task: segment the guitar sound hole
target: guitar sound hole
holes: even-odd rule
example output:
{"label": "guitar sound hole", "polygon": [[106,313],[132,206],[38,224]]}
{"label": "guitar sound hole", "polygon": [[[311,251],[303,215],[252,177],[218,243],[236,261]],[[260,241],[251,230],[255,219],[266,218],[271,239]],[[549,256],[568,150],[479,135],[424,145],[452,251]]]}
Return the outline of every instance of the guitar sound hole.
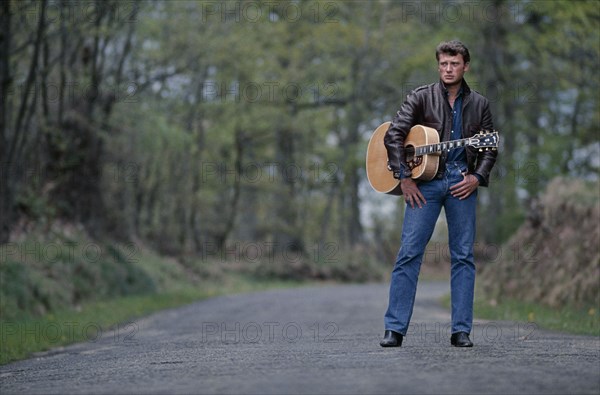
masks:
{"label": "guitar sound hole", "polygon": [[408,166],[411,170],[418,166],[422,163],[422,156],[415,156],[415,150],[414,146],[406,146],[405,149],[405,156]]}

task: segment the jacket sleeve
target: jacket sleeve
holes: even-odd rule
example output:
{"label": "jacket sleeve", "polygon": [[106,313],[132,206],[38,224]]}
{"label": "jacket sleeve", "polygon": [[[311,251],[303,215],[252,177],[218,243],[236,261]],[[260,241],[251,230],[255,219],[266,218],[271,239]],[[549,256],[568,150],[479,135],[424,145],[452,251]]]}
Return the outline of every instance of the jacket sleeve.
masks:
{"label": "jacket sleeve", "polygon": [[384,144],[386,148],[388,156],[388,163],[390,168],[393,173],[394,178],[400,179],[410,177],[412,173],[406,162],[404,150],[404,142],[412,126],[416,125],[416,116],[419,104],[418,98],[414,91],[407,96],[405,101],[393,119],[389,128],[384,138]]}
{"label": "jacket sleeve", "polygon": [[[477,160],[474,172],[476,176],[480,179],[480,186],[488,186],[491,171],[495,163],[498,154],[497,150],[486,150],[477,153]],[[489,107],[489,103],[487,99],[483,99],[485,100],[483,107],[481,127],[483,130],[492,131],[493,127],[492,115]]]}

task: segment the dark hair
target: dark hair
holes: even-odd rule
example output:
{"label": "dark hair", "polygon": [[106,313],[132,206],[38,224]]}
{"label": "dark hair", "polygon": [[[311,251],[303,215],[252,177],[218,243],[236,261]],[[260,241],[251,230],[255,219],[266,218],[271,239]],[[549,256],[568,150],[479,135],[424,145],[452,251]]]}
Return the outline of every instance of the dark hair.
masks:
{"label": "dark hair", "polygon": [[457,40],[453,40],[451,41],[443,42],[438,45],[436,49],[436,60],[440,61],[439,60],[440,54],[446,54],[451,56],[455,56],[461,54],[465,63],[465,64],[470,62],[470,55],[468,50],[466,46],[461,42]]}

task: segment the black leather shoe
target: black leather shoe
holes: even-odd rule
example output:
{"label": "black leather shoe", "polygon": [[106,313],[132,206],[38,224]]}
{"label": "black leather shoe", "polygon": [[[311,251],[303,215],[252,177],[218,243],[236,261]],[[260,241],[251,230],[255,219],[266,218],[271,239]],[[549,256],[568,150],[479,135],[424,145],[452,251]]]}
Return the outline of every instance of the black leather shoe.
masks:
{"label": "black leather shoe", "polygon": [[403,335],[399,333],[390,330],[386,330],[384,336],[383,340],[379,343],[383,347],[400,347],[402,343],[403,337]]}
{"label": "black leather shoe", "polygon": [[473,347],[473,344],[469,338],[469,334],[465,332],[458,332],[451,335],[451,344],[456,347]]}

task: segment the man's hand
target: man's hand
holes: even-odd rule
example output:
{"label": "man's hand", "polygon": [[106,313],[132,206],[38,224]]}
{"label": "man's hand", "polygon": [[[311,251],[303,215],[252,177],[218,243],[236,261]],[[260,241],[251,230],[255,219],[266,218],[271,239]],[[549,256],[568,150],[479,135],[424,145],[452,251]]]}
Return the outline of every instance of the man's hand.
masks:
{"label": "man's hand", "polygon": [[479,185],[479,181],[477,177],[471,174],[464,173],[463,176],[464,177],[462,181],[450,187],[450,191],[453,196],[458,198],[462,200],[468,197],[476,190]]}
{"label": "man's hand", "polygon": [[420,208],[422,208],[422,204],[426,204],[426,201],[415,182],[412,178],[405,178],[401,180],[401,189],[407,203],[413,208],[415,204]]}

